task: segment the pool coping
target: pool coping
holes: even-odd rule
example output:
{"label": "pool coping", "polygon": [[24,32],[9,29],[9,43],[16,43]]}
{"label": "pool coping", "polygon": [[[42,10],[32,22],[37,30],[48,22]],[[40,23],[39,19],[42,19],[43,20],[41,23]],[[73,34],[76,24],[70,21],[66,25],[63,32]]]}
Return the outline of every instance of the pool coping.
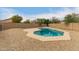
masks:
{"label": "pool coping", "polygon": [[[58,29],[56,28],[46,27],[47,28],[53,29],[64,32],[64,35],[63,36],[59,36],[47,37],[41,36],[34,34],[34,30],[35,31],[41,30],[39,29],[41,27],[39,27],[37,28],[24,29],[25,32],[27,32],[26,36],[36,39],[42,41],[49,41],[62,40],[71,40],[70,36],[69,31]],[[44,28],[45,28],[45,27],[44,27]]]}

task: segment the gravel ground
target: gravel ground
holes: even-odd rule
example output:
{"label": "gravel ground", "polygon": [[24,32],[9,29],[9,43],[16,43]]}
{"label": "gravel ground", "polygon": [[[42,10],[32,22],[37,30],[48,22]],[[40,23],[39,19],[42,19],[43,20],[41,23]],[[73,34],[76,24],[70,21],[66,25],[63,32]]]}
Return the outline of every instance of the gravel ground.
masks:
{"label": "gravel ground", "polygon": [[31,38],[26,36],[26,32],[22,31],[25,29],[17,28],[13,28],[15,29],[11,29],[0,31],[0,50],[3,51],[74,51],[79,50],[79,32],[74,31],[70,31],[71,40],[56,41],[49,41],[45,42],[34,39]]}

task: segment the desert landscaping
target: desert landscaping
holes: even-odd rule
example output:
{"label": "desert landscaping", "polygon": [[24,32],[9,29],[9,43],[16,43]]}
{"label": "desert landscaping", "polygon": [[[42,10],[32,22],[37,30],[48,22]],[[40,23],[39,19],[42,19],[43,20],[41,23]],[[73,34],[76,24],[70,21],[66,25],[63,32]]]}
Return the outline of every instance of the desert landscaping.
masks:
{"label": "desert landscaping", "polygon": [[[45,41],[47,42],[43,41],[37,40],[29,37],[27,36],[26,35],[27,32],[22,31],[25,29],[23,28],[15,28],[17,27],[13,28],[8,29],[8,28],[1,31],[0,32],[0,50],[7,51],[5,50],[12,51],[49,51],[56,50],[54,51],[58,50],[56,51],[69,50],[67,51],[79,50],[79,33],[78,28],[79,30],[78,26],[74,27],[76,28],[72,27],[76,30],[67,29],[66,27],[66,30],[64,26],[61,26],[59,27],[57,23],[57,25],[56,29],[57,27],[60,28],[61,28],[70,32],[70,34],[71,40],[65,40],[51,41]],[[54,27],[55,28],[56,24],[50,24],[50,27]],[[33,26],[30,26],[29,24],[30,29],[32,27],[33,29]],[[28,28],[26,25],[26,30]],[[8,26],[12,26],[10,24]],[[4,26],[4,24],[2,25]],[[8,25],[5,25],[6,26]]]}
{"label": "desert landscaping", "polygon": [[[79,16],[77,14],[73,13],[71,14],[69,14],[64,17],[64,21],[63,19],[62,21],[55,17],[52,17],[52,19],[38,18],[34,20],[30,21],[29,19],[25,20],[27,21],[21,22],[23,18],[21,16],[17,15],[15,15],[9,18],[4,20],[0,20],[0,51],[78,51],[79,49]],[[64,30],[68,32],[69,32],[69,34],[70,40],[56,40],[54,41],[55,40],[51,41],[41,41],[33,38],[26,35],[28,32],[23,31],[26,29],[41,28],[43,27],[47,27],[59,29]],[[65,37],[64,39],[66,39]]]}

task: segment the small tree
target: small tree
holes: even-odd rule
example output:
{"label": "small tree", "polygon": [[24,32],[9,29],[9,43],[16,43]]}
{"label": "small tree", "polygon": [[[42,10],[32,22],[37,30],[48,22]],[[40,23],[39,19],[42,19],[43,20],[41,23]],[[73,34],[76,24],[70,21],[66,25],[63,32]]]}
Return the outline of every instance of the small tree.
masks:
{"label": "small tree", "polygon": [[45,19],[43,18],[39,18],[38,17],[37,22],[39,25],[40,26],[43,24]]}
{"label": "small tree", "polygon": [[30,23],[30,20],[26,20],[26,21],[23,22],[25,23]]}
{"label": "small tree", "polygon": [[73,14],[69,14],[65,16],[64,21],[66,25],[70,25],[68,24],[72,23],[72,31],[73,29],[73,23],[75,23],[79,22],[79,16],[77,14],[71,13]]}
{"label": "small tree", "polygon": [[73,14],[69,14],[64,17],[64,21],[66,25],[69,25],[71,23],[75,23],[79,22],[79,18],[76,14],[72,13]]}
{"label": "small tree", "polygon": [[49,26],[50,20],[49,19],[45,19],[44,22],[45,25],[46,23],[46,26]]}
{"label": "small tree", "polygon": [[70,15],[66,15],[64,19],[65,24],[68,25],[73,21],[72,16],[73,15],[68,14]]}
{"label": "small tree", "polygon": [[13,23],[20,23],[22,19],[22,17],[18,15],[13,16],[11,18]]}
{"label": "small tree", "polygon": [[54,17],[53,17],[51,21],[51,23],[59,23],[62,22],[58,19]]}
{"label": "small tree", "polygon": [[48,19],[43,18],[39,18],[38,20],[37,18],[37,22],[41,27],[42,24],[46,24],[46,26],[49,26],[50,20]]}

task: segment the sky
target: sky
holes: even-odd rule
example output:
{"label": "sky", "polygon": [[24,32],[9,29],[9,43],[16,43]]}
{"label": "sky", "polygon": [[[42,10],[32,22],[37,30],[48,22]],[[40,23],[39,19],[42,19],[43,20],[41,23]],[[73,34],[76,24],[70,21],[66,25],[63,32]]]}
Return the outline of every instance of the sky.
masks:
{"label": "sky", "polygon": [[14,15],[18,15],[23,17],[23,21],[25,21],[27,19],[33,20],[37,18],[47,18],[51,19],[52,17],[56,17],[60,19],[61,21],[63,19],[65,15],[72,13],[77,13],[78,15],[79,11],[79,8],[77,7],[0,7],[0,20],[2,20],[12,17]]}

